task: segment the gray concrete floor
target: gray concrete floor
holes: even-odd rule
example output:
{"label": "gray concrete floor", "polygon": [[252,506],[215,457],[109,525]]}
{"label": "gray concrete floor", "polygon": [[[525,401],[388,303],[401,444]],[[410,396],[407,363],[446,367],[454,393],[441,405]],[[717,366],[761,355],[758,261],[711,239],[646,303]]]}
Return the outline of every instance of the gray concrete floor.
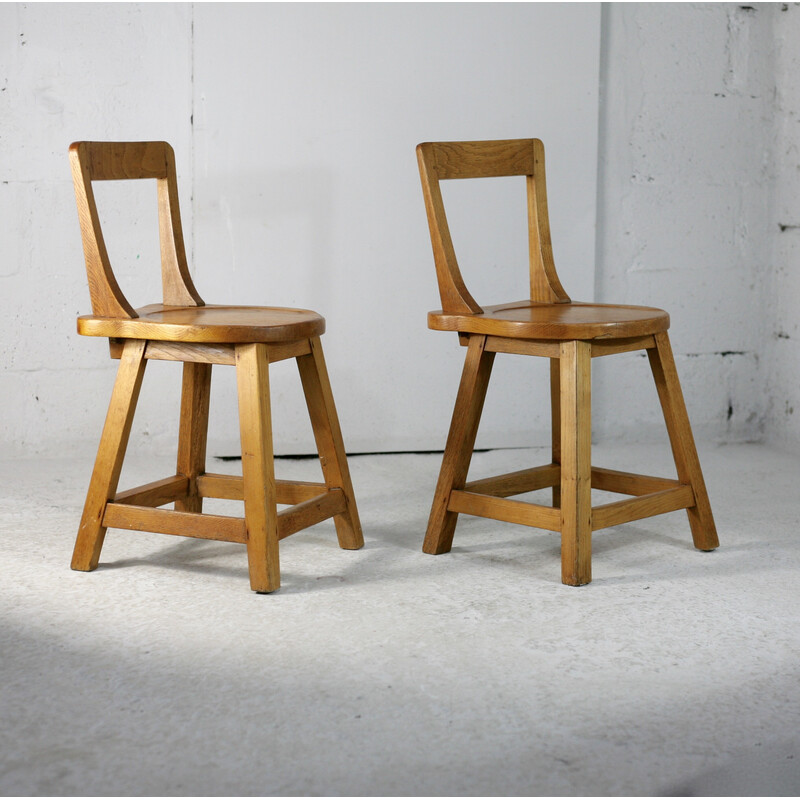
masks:
{"label": "gray concrete floor", "polygon": [[[694,551],[683,511],[615,528],[594,535],[593,584],[577,589],[560,585],[558,535],[462,516],[452,553],[432,558],[420,550],[440,456],[361,456],[350,460],[367,543],[360,552],[338,550],[331,521],[300,533],[281,545],[283,588],[274,595],[255,595],[249,589],[243,546],[110,530],[98,571],[86,575],[67,567],[92,460],[0,462],[0,793],[9,795],[520,795],[799,794],[800,784],[800,458],[757,444],[700,448],[722,545],[714,554]],[[666,446],[595,446],[594,464],[672,476]],[[476,454],[471,475],[479,477],[546,461],[543,450],[508,450]],[[169,474],[172,460],[132,459],[123,474],[122,488]],[[279,476],[316,479],[318,466],[312,461],[280,461]]]}

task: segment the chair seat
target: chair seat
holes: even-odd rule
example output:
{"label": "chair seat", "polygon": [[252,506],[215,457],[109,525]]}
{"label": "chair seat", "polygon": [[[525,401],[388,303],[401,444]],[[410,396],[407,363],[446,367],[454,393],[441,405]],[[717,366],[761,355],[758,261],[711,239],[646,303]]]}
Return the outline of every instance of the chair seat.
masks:
{"label": "chair seat", "polygon": [[319,336],[325,332],[325,319],[315,312],[303,309],[220,305],[188,306],[173,306],[153,304],[136,310],[137,318],[112,318],[89,315],[77,317],[77,330],[80,335],[149,340],[215,343],[261,343],[295,341]]}
{"label": "chair seat", "polygon": [[646,336],[666,331],[669,327],[669,314],[661,309],[640,306],[612,305],[573,302],[545,304],[526,301],[484,307],[483,313],[459,314],[436,311],[428,313],[428,327],[435,330],[454,331],[524,339],[568,340],[613,339]]}

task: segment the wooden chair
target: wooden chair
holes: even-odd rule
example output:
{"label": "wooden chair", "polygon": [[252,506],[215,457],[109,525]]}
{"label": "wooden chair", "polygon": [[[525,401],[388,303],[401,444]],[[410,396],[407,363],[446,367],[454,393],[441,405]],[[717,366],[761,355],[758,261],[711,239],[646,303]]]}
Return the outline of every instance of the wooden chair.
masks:
{"label": "wooden chair", "polygon": [[[243,543],[247,548],[251,589],[269,593],[280,587],[278,540],[333,516],[341,548],[360,549],[363,539],[343,444],[319,336],[325,331],[325,319],[311,311],[285,308],[205,305],[194,286],[188,270],[181,227],[173,149],[165,142],[78,142],[69,147],[93,312],[77,319],[78,334],[109,338],[111,357],[121,359],[75,545],[71,568],[88,572],[97,566],[107,527],[154,532]],[[102,235],[92,187],[93,180],[156,179],[164,303],[132,309],[114,277]],[[144,371],[148,359],[184,362],[176,474],[120,493],[117,487]],[[296,358],[321,461],[325,483],[274,480],[268,365],[286,358]],[[205,468],[211,364],[236,366],[242,457],[242,477],[208,473]],[[244,500],[244,518],[201,513],[204,497]],[[175,511],[160,508],[173,502]],[[277,504],[292,505],[278,512]]]}
{"label": "wooden chair", "polygon": [[[572,586],[590,583],[592,531],[679,509],[687,510],[695,547],[708,551],[718,547],[718,539],[668,337],[669,315],[656,308],[571,302],[557,276],[552,254],[546,196],[543,144],[536,139],[500,141],[431,143],[419,144],[417,151],[442,306],[427,317],[431,330],[457,331],[467,353],[423,548],[425,553],[438,554],[450,551],[459,512],[561,532],[562,581]],[[439,180],[509,176],[526,176],[529,230],[530,300],[481,308],[464,285],[455,255],[440,190]],[[646,349],[669,434],[678,481],[591,467],[591,358]],[[550,358],[552,424],[552,463],[475,482],[466,479],[495,353],[516,353]],[[553,507],[506,498],[547,487],[553,488]],[[592,507],[591,488],[630,495],[630,499]]]}

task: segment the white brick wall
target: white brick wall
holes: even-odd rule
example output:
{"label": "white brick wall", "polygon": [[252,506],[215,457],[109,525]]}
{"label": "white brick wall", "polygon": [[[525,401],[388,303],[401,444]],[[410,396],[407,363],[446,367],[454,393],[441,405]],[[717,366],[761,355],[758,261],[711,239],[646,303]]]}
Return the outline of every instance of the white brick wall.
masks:
{"label": "white brick wall", "polygon": [[[604,13],[599,167],[597,295],[602,301],[650,304],[668,309],[672,321],[671,338],[696,434],[724,441],[759,439],[764,433],[771,401],[763,389],[768,373],[765,357],[771,294],[772,248],[777,232],[770,211],[775,188],[772,165],[775,70],[773,64],[773,25],[779,4],[760,4],[753,8],[732,4],[609,4]],[[648,368],[643,365],[635,379],[626,368],[641,357],[633,354],[614,363],[606,359],[597,370],[596,397],[601,407],[613,409],[616,396],[622,397],[620,413],[598,415],[598,435],[649,437],[663,426],[653,392],[640,386]]]}
{"label": "white brick wall", "polygon": [[[83,138],[167,138],[176,146],[186,231],[201,292],[216,300],[249,300],[218,274],[217,260],[228,260],[258,301],[280,289],[283,302],[322,307],[332,326],[327,349],[348,443],[356,449],[442,446],[462,353],[447,337],[424,330],[424,311],[437,303],[412,147],[421,138],[540,135],[548,148],[555,253],[565,286],[575,299],[591,299],[592,191],[597,176],[596,300],[660,305],[671,313],[673,343],[692,421],[699,436],[724,441],[768,438],[800,449],[800,55],[800,8],[792,4],[609,4],[599,27],[596,6],[493,7],[488,29],[480,5],[460,20],[465,37],[474,27],[494,33],[479,63],[459,56],[470,37],[454,40],[448,56],[397,71],[386,59],[407,57],[405,11],[366,6],[351,7],[348,25],[329,28],[348,37],[359,14],[396,16],[381,28],[383,62],[359,60],[353,53],[341,63],[342,76],[365,84],[347,91],[328,73],[324,126],[312,124],[314,74],[291,72],[292,83],[273,89],[272,102],[296,110],[274,115],[263,101],[270,60],[242,39],[214,34],[213,8],[163,4],[0,5],[0,312],[5,323],[0,343],[0,447],[3,453],[58,452],[95,447],[115,370],[103,343],[75,336],[73,317],[89,308],[66,154],[68,142]],[[594,419],[598,438],[663,438],[663,427],[645,358],[631,354],[595,363]],[[516,359],[499,360],[479,441],[483,445],[547,442],[546,368],[518,374]],[[380,195],[360,212],[337,172],[336,158],[352,156],[330,136],[356,140],[361,129],[383,137],[400,130],[387,180],[399,190],[381,196],[374,175],[352,198]],[[133,231],[121,215],[109,215],[123,285],[138,299],[149,300],[158,278],[152,232],[145,233],[152,197],[137,197]],[[173,447],[178,377],[151,364],[132,441]],[[390,336],[366,341],[347,321],[347,309],[361,298],[343,288],[344,276],[380,302]],[[284,449],[305,448],[304,434],[292,432],[300,396],[290,370],[276,377],[276,428],[288,432]],[[235,449],[235,392],[222,369],[212,402],[220,449]],[[560,22],[584,20],[596,39],[576,68]],[[494,276],[522,266],[497,259],[486,267],[478,246],[470,246],[486,288],[507,291]],[[243,156],[260,142],[292,167],[283,172],[265,156],[255,174],[243,171]],[[524,43],[544,30],[551,41],[544,70]],[[597,51],[601,52],[598,171],[594,162]],[[369,221],[369,236],[348,225],[356,212]],[[193,207],[203,220],[202,237],[191,236]],[[299,150],[290,154],[281,138],[288,130]],[[375,378],[388,353],[394,372]],[[282,289],[280,272],[291,261],[293,272]],[[325,69],[336,70],[335,47]],[[381,117],[359,116],[377,106]],[[428,15],[452,13],[432,6]],[[410,122],[409,112],[429,109]]]}

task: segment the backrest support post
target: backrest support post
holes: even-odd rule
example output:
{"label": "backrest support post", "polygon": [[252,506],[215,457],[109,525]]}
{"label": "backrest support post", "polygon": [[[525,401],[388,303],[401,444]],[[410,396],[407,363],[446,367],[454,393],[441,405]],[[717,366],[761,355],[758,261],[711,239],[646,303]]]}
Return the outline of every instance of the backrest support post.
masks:
{"label": "backrest support post", "polygon": [[537,139],[531,140],[533,152],[533,173],[526,176],[528,208],[530,298],[532,302],[551,303],[569,303],[570,299],[561,284],[556,271],[552,249],[546,191],[544,152],[543,143]]}

